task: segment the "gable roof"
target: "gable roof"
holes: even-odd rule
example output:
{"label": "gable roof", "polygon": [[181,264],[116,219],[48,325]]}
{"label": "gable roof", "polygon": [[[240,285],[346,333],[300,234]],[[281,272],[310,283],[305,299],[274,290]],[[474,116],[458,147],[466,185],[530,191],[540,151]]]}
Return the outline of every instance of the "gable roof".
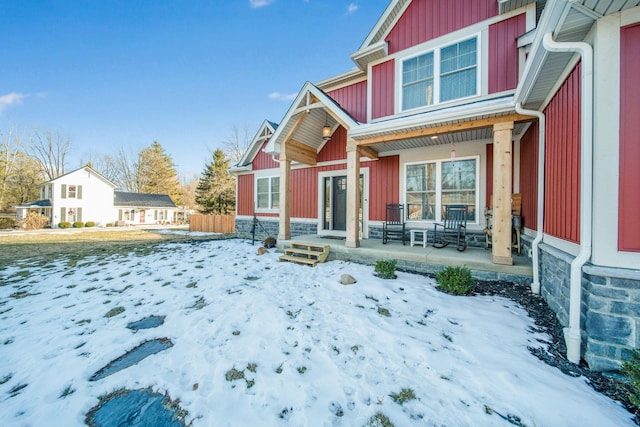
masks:
{"label": "gable roof", "polygon": [[57,177],[51,180],[43,182],[43,183],[39,185],[43,185],[54,182],[83,170],[101,180],[105,183],[113,188],[116,188],[116,185],[94,169],[87,165],[71,171]]}
{"label": "gable roof", "polygon": [[115,191],[114,194],[114,207],[157,208],[176,208],[176,206],[169,196],[165,194],[157,194],[139,193]]}
{"label": "gable roof", "polygon": [[295,139],[319,151],[326,141],[322,139],[322,128],[328,124],[332,129],[332,134],[340,125],[348,130],[356,128],[360,123],[323,91],[313,84],[307,81],[303,86],[284,117],[282,121],[269,140],[263,151],[268,154],[279,154],[281,144],[288,139]]}
{"label": "gable roof", "polygon": [[238,169],[251,163],[259,151],[265,141],[270,138],[278,127],[278,124],[268,120],[264,120],[258,131],[241,159],[234,169]]}

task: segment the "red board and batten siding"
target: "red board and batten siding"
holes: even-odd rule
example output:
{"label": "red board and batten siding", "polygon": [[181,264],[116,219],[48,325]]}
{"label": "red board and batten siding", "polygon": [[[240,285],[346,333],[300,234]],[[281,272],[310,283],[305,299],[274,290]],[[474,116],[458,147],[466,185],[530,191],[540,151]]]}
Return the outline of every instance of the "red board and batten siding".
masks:
{"label": "red board and batten siding", "polygon": [[372,67],[371,84],[371,98],[372,107],[371,116],[373,119],[394,115],[394,86],[395,64],[394,59]]}
{"label": "red board and batten siding", "polygon": [[488,93],[494,93],[514,89],[516,88],[518,81],[518,67],[519,59],[517,42],[517,38],[526,32],[526,14],[521,14],[514,17],[496,23],[489,26],[489,72]]}
{"label": "red board and batten siding", "polygon": [[333,99],[354,118],[359,122],[362,123],[366,122],[367,112],[367,82],[365,81],[329,92],[328,95]]}
{"label": "red board and batten siding", "polygon": [[249,216],[254,214],[254,174],[249,174],[245,175],[239,175],[237,178],[237,200],[236,213],[238,216],[245,215]]}
{"label": "red board and batten siding", "polygon": [[[399,156],[383,157],[376,161],[365,161],[361,163],[361,168],[369,168],[369,196],[365,195],[369,202],[369,219],[373,221],[383,221],[385,217],[385,204],[390,203],[397,203],[399,199]],[[331,171],[344,171],[345,176],[347,172],[344,164],[304,168],[292,170],[291,197],[291,217],[298,218],[316,219],[318,215],[318,177],[320,173]]]}
{"label": "red board and batten siding", "polygon": [[498,15],[498,0],[413,0],[407,9],[386,38],[389,54],[395,53],[416,45],[433,39]]}
{"label": "red board and batten siding", "polygon": [[399,191],[400,185],[399,181],[400,177],[400,169],[399,155],[382,157],[375,161],[363,163],[362,167],[369,167],[369,220],[374,221],[384,221],[386,213],[385,207],[387,203],[400,203]]}
{"label": "red board and batten siding", "polygon": [[545,172],[545,183],[544,232],[570,242],[579,243],[580,223],[580,146],[581,136],[580,132],[581,116],[580,100],[581,92],[580,64],[578,64],[567,78],[545,110],[546,119]]}
{"label": "red board and batten siding", "polygon": [[640,252],[640,222],[637,215],[640,211],[640,193],[639,189],[640,177],[640,119],[638,115],[640,111],[640,85],[638,85],[638,71],[640,67],[640,23],[621,28],[620,51],[620,152],[618,235],[618,250],[629,252]]}
{"label": "red board and batten siding", "polygon": [[522,198],[522,215],[525,227],[532,230],[537,230],[538,171],[538,157],[539,133],[538,122],[534,122],[529,128],[520,141],[520,172],[519,177],[520,191]]}
{"label": "red board and batten siding", "polygon": [[279,168],[279,163],[274,160],[272,156],[267,154],[262,151],[264,147],[269,141],[265,141],[265,142],[260,149],[258,153],[255,157],[252,164],[253,166],[253,170],[261,170],[266,169]]}
{"label": "red board and batten siding", "polygon": [[347,134],[346,129],[341,126],[336,129],[331,138],[322,148],[318,154],[317,159],[318,162],[323,162],[346,159],[346,144]]}

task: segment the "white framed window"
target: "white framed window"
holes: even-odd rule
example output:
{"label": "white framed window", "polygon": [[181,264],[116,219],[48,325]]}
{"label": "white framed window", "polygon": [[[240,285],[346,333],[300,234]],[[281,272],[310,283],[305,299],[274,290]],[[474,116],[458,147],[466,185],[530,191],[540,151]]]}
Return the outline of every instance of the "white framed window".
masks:
{"label": "white framed window", "polygon": [[275,210],[279,209],[279,176],[273,176],[269,177],[260,177],[256,179],[256,209],[261,210]]}
{"label": "white framed window", "polygon": [[467,220],[472,223],[477,223],[479,184],[479,161],[477,157],[452,160],[448,159],[436,160],[419,163],[405,164],[405,200],[407,204],[407,220],[441,221],[447,205],[466,205],[469,213]]}
{"label": "white framed window", "polygon": [[475,36],[455,43],[442,46],[427,52],[400,61],[401,88],[399,92],[401,97],[401,110],[405,111],[474,96],[479,94],[479,36]]}

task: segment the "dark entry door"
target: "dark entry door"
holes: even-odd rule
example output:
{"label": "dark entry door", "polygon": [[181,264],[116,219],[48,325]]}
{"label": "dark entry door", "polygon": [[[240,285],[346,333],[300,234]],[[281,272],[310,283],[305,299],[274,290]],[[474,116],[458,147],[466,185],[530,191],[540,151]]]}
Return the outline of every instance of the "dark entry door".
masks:
{"label": "dark entry door", "polygon": [[332,229],[344,231],[346,230],[346,203],[347,199],[346,195],[347,191],[347,180],[346,176],[333,177],[332,192],[332,218],[333,220]]}

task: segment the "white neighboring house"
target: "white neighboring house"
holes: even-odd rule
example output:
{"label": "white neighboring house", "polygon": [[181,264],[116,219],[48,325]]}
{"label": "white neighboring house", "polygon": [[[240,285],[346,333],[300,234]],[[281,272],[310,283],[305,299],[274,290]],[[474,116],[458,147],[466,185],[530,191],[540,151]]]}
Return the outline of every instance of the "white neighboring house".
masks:
{"label": "white neighboring house", "polygon": [[40,185],[40,200],[23,204],[16,206],[16,220],[21,220],[30,212],[38,212],[48,217],[53,228],[57,228],[60,222],[94,222],[99,226],[104,226],[109,223],[124,225],[173,223],[177,208],[168,195],[157,194],[132,193],[115,191],[116,185],[88,166],[84,166]]}

